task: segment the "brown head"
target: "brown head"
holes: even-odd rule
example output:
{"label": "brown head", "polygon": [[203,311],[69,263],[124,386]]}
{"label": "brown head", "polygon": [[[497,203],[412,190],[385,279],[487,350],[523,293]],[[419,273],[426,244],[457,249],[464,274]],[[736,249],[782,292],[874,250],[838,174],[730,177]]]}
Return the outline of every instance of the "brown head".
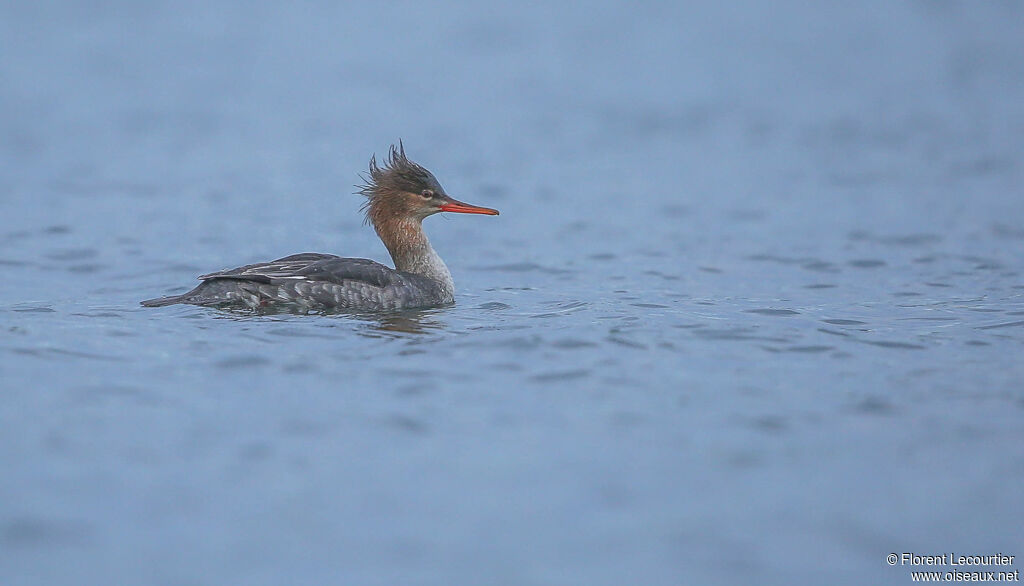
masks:
{"label": "brown head", "polygon": [[407,158],[401,141],[398,147],[392,146],[383,166],[378,165],[375,156],[371,159],[365,185],[360,187],[359,193],[368,198],[362,209],[366,215],[366,220],[378,229],[391,222],[413,219],[419,221],[438,212],[450,212],[498,215],[498,210],[470,205],[451,198],[431,172]]}

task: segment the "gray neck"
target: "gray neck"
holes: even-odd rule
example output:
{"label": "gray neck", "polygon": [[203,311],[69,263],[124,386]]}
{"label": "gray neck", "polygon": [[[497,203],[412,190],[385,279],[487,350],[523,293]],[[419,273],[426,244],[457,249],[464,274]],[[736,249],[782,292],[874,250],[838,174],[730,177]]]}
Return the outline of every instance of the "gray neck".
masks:
{"label": "gray neck", "polygon": [[439,283],[446,297],[450,300],[454,297],[454,282],[447,266],[431,245],[419,220],[411,219],[395,222],[390,225],[377,227],[377,231],[392,257],[397,270],[427,277]]}

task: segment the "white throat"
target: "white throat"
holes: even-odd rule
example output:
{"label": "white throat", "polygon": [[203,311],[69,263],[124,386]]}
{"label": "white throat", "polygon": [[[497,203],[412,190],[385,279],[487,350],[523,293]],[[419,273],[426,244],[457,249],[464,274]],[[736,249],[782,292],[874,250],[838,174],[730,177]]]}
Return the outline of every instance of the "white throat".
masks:
{"label": "white throat", "polygon": [[427,277],[439,283],[449,301],[454,299],[454,283],[449,269],[431,245],[419,221],[407,221],[398,226],[389,226],[390,230],[377,230],[390,253],[397,270]]}
{"label": "white throat", "polygon": [[414,254],[409,254],[400,262],[397,258],[393,258],[398,270],[412,273],[424,276],[440,283],[448,298],[453,298],[454,292],[454,282],[447,266],[427,240],[426,246],[416,250]]}

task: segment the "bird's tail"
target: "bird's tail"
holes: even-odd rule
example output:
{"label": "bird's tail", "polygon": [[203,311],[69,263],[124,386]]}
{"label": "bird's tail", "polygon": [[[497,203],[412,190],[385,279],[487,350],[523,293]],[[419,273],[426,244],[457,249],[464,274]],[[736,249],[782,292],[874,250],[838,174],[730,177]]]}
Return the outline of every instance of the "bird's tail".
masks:
{"label": "bird's tail", "polygon": [[184,295],[169,296],[146,300],[140,302],[142,306],[149,307],[161,307],[180,303],[184,302],[188,294],[182,294]]}

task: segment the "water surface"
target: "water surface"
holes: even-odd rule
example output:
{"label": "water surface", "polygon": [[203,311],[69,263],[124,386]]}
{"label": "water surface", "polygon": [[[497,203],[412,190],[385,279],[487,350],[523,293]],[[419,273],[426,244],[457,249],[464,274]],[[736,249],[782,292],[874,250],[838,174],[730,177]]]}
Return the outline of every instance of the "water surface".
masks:
{"label": "water surface", "polygon": [[[25,4],[0,9],[0,495],[0,580],[5,584],[278,584],[282,583],[455,584],[907,583],[910,570],[885,564],[888,552],[1024,555],[1024,211],[1024,43],[1022,10],[1015,4],[872,2],[825,8],[790,2],[664,7],[606,3],[579,8],[457,5],[110,4],[97,8]],[[386,252],[360,218],[354,188],[370,157],[398,139],[457,198],[502,210],[501,217],[433,217],[425,223],[459,288],[455,307],[378,316],[247,315],[192,307],[140,308],[137,301],[190,288],[196,274],[307,250],[386,260]]]}

